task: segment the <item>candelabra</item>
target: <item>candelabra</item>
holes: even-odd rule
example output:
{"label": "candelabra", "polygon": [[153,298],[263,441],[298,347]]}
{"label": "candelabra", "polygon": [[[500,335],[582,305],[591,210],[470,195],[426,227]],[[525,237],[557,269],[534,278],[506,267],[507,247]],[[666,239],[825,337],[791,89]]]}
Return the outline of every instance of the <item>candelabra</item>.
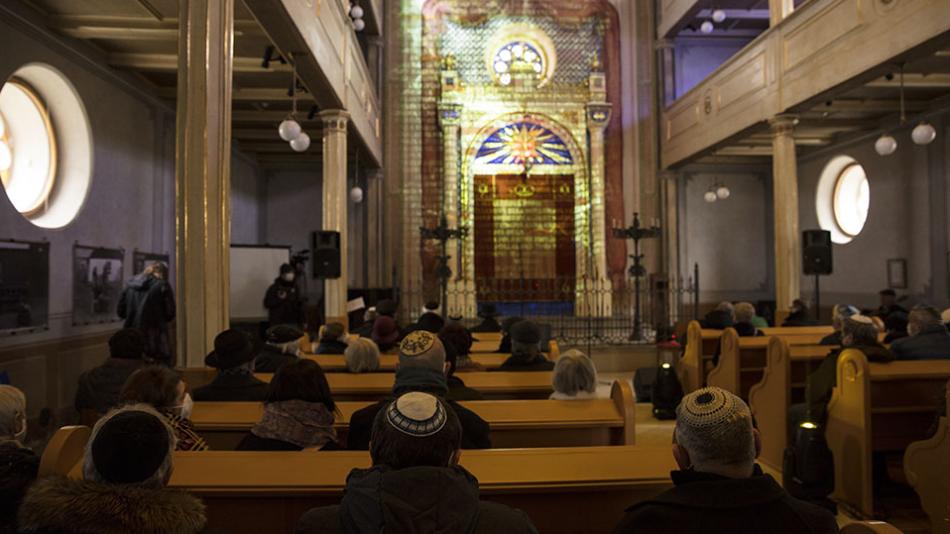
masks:
{"label": "candelabra", "polygon": [[633,262],[628,271],[629,275],[634,279],[635,293],[634,318],[633,331],[629,339],[636,341],[641,341],[641,322],[640,300],[641,278],[647,274],[642,262],[644,255],[640,253],[640,240],[660,237],[661,228],[656,225],[648,227],[642,227],[638,213],[634,213],[634,217],[631,226],[614,228],[613,233],[614,237],[634,240],[634,254],[629,255]]}
{"label": "candelabra", "polygon": [[468,228],[464,227],[459,227],[455,229],[450,229],[445,214],[440,215],[440,224],[434,228],[420,227],[420,235],[423,242],[429,240],[439,241],[441,253],[437,258],[438,262],[436,268],[435,274],[440,283],[441,293],[441,308],[443,320],[447,317],[447,298],[448,282],[451,278],[453,273],[448,264],[448,260],[452,257],[447,254],[447,244],[450,239],[460,239],[468,236]]}

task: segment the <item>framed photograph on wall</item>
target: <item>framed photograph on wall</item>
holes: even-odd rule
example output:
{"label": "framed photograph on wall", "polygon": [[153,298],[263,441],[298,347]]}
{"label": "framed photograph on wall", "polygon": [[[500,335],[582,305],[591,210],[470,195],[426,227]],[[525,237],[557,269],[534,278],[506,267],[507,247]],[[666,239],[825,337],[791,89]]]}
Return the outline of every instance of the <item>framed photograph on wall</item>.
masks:
{"label": "framed photograph on wall", "polygon": [[74,248],[73,279],[73,325],[82,325],[115,322],[120,320],[117,315],[117,307],[123,286],[124,270],[124,248],[112,249],[100,247],[93,247],[76,244]]}
{"label": "framed photograph on wall", "polygon": [[0,241],[0,335],[12,335],[48,329],[49,293],[49,262],[50,244],[46,242],[30,242],[8,239]]}
{"label": "framed photograph on wall", "polygon": [[887,273],[888,287],[894,289],[907,289],[907,281],[906,260],[902,258],[896,259],[887,259]]}
{"label": "framed photograph on wall", "polygon": [[[136,248],[133,252],[133,276],[142,272],[147,265],[153,262],[164,262],[169,268],[169,273],[171,273],[172,265],[170,265],[170,258],[169,254],[163,254],[140,251]],[[168,280],[172,280],[171,275]]]}

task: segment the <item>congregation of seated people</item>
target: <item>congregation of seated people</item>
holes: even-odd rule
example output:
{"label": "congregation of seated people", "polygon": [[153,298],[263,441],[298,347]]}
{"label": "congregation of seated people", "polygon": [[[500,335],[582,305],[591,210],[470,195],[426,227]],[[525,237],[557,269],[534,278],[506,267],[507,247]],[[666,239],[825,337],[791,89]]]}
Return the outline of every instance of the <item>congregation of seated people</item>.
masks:
{"label": "congregation of seated people", "polygon": [[[204,362],[216,372],[209,384],[191,389],[174,369],[148,361],[140,332],[123,328],[110,338],[108,359],[80,377],[75,404],[82,421],[94,425],[82,462],[82,479],[38,478],[39,457],[26,447],[26,396],[13,386],[0,386],[0,469],[4,533],[169,532],[209,532],[202,502],[188,493],[167,488],[175,451],[203,451],[209,448],[190,420],[194,401],[261,401],[263,413],[235,447],[242,451],[294,451],[369,450],[372,466],[350,472],[341,504],[310,510],[297,521],[296,533],[373,532],[537,532],[529,516],[519,510],[479,499],[478,480],[458,463],[463,450],[491,448],[490,424],[458,401],[481,400],[482,393],[465,385],[465,372],[482,369],[471,358],[471,347],[480,332],[500,332],[511,351],[498,371],[552,371],[552,400],[581,400],[597,398],[598,373],[592,357],[576,349],[567,350],[554,362],[542,353],[542,327],[516,316],[499,323],[494,307],[484,306],[479,313],[484,330],[468,329],[457,316],[445,321],[430,308],[405,330],[396,326],[394,306],[385,301],[363,336],[332,323],[321,329],[317,343],[310,344],[303,329],[279,324],[266,330],[261,350],[255,352],[249,335],[237,329],[220,332]],[[671,473],[672,489],[631,505],[613,532],[617,534],[663,532],[838,532],[834,516],[819,507],[795,499],[756,464],[761,440],[748,406],[737,396],[718,388],[704,388],[685,395],[677,408],[672,455],[679,469]],[[833,307],[834,333],[822,340],[831,352],[807,378],[806,403],[791,407],[788,422],[791,433],[803,420],[821,422],[835,382],[837,358],[846,347],[859,349],[873,362],[950,357],[950,333],[943,321],[950,315],[922,305],[905,312],[894,304],[886,317],[864,315],[854,306],[844,304]],[[399,351],[391,396],[354,412],[343,440],[334,425],[342,418],[323,368],[300,349],[306,345],[316,354],[342,354],[348,373],[378,372],[381,349],[377,339]],[[732,327],[742,336],[761,336],[764,323],[751,302],[723,303],[707,316],[704,325]],[[907,335],[887,347],[878,341],[889,319],[902,313],[907,315]],[[274,373],[269,382],[260,381],[253,372]]]}

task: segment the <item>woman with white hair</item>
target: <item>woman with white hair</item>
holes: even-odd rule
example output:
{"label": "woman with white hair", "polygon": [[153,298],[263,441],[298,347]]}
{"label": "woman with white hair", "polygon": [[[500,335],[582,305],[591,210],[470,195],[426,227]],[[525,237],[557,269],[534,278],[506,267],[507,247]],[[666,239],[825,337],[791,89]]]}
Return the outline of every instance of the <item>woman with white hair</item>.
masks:
{"label": "woman with white hair", "polygon": [[26,436],[27,430],[26,407],[26,398],[23,392],[14,386],[6,385],[0,385],[0,442],[12,441],[22,444]]}
{"label": "woman with white hair", "polygon": [[379,369],[380,352],[378,346],[370,339],[362,337],[352,339],[344,351],[344,357],[348,372],[355,373],[373,372]]}
{"label": "woman with white hair", "polygon": [[593,361],[581,351],[575,349],[571,349],[562,354],[555,364],[552,380],[554,392],[549,398],[555,400],[572,400],[596,398],[597,374]]}

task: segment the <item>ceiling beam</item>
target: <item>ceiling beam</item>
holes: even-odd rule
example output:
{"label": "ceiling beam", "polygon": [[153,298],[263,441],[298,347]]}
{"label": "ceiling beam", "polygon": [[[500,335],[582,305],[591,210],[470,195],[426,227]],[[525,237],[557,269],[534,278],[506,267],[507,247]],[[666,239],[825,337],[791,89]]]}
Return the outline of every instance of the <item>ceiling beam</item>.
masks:
{"label": "ceiling beam", "polygon": [[[256,141],[277,141],[281,142],[278,135],[276,126],[272,128],[235,128],[232,132],[232,137],[239,140]],[[323,137],[321,130],[312,127],[308,127],[307,132],[311,137],[312,140]]]}
{"label": "ceiling beam", "polygon": [[[113,53],[108,56],[108,62],[112,67],[159,72],[178,72],[178,55],[170,54],[126,53]],[[272,61],[269,68],[262,68],[262,58],[240,57],[234,57],[232,68],[233,73],[256,73],[291,72],[291,66]]]}
{"label": "ceiling beam", "polygon": [[[950,88],[950,74],[941,73],[927,74],[904,73],[904,88]],[[866,87],[895,89],[900,87],[900,75],[895,75],[889,80],[886,78],[880,78],[867,84]]]}
{"label": "ceiling beam", "polygon": [[[726,15],[726,21],[733,20],[764,20],[768,21],[770,17],[768,9],[722,9]],[[713,10],[711,9],[702,9],[697,13],[696,18],[711,19]]]}
{"label": "ceiling beam", "polygon": [[[273,122],[275,125],[288,116],[286,111],[260,111],[238,110],[232,112],[232,122]],[[298,112],[297,117],[298,123],[318,125],[321,123],[321,119],[315,116],[312,120],[307,119],[307,113]],[[310,129],[314,126],[308,126]]]}
{"label": "ceiling beam", "polygon": [[[165,18],[161,20],[149,17],[116,16],[99,14],[91,15],[71,15],[51,14],[48,18],[48,25],[55,30],[59,31],[84,29],[88,31],[122,28],[129,29],[167,29],[178,30],[178,18]],[[259,24],[253,19],[240,19],[234,21],[234,30],[243,34],[261,36],[265,35]]]}

